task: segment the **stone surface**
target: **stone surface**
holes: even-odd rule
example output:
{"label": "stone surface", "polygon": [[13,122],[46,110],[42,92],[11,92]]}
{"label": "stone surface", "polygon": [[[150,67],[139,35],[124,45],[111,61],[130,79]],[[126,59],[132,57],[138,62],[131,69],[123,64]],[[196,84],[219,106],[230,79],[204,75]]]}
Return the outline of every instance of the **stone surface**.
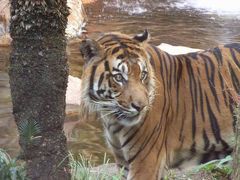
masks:
{"label": "stone surface", "polygon": [[81,0],[68,0],[68,2],[67,4],[70,9],[70,15],[68,17],[68,23],[66,31],[67,36],[70,37],[76,37],[81,35],[83,28],[85,25],[85,21],[86,17],[87,17],[83,7],[83,4]]}
{"label": "stone surface", "polygon": [[95,3],[99,0],[82,0],[83,4],[88,4]]}
{"label": "stone surface", "polygon": [[[68,0],[68,3],[67,3],[70,9],[70,14],[68,17],[68,23],[67,27],[66,32],[67,37],[73,37],[80,36],[82,32],[82,28],[83,28],[85,24],[86,14],[84,10],[83,5],[81,0]],[[10,7],[9,0],[1,0],[0,3],[0,46],[3,45],[9,45],[11,41],[11,39],[8,33],[9,33],[10,12]]]}
{"label": "stone surface", "polygon": [[174,46],[169,44],[163,43],[162,43],[157,47],[164,51],[172,55],[176,55],[190,53],[195,52],[202,51],[202,49],[198,49],[182,46]]}
{"label": "stone surface", "polygon": [[81,91],[80,93],[81,85],[81,79],[77,78],[78,77],[68,76],[68,85],[66,95],[66,104],[79,105],[80,105]]}
{"label": "stone surface", "polygon": [[4,34],[8,33],[9,29],[10,12],[9,4],[9,0],[1,0],[0,3],[0,36],[4,35]]}
{"label": "stone surface", "polygon": [[11,42],[11,38],[9,34],[10,33],[5,33],[4,35],[0,36],[0,44],[1,48],[3,46],[9,46],[9,45]]}

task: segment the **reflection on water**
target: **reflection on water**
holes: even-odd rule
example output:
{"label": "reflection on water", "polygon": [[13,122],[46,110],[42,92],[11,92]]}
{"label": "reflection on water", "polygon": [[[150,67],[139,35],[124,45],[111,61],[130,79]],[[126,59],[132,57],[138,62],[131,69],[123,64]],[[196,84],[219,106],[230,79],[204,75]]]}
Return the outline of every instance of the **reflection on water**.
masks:
{"label": "reflection on water", "polygon": [[[180,2],[180,0],[163,0],[160,2],[156,0],[150,0],[146,1],[140,0],[129,1],[125,0],[121,1],[117,0],[99,1],[95,4],[89,5],[86,8],[89,19],[87,27],[88,36],[95,38],[103,32],[117,31],[129,34],[136,34],[147,28],[150,32],[152,38],[151,42],[157,45],[161,43],[168,43],[174,45],[180,45],[203,49],[209,48],[220,44],[232,42],[240,42],[240,21],[236,18],[229,18],[229,16],[221,16],[211,13],[204,13],[193,8],[179,8],[180,6],[173,6],[173,3]],[[79,121],[78,110],[78,105],[67,105],[67,116],[65,124],[65,129],[68,139],[69,149],[76,154],[82,153],[88,156],[92,155],[92,159],[98,163],[102,162],[103,155],[107,150],[104,141],[100,123],[98,121],[82,122]],[[4,47],[0,47],[0,147],[6,148],[11,155],[16,155],[18,151],[17,134],[11,111],[11,105],[7,72],[9,48]],[[75,39],[68,43],[70,74],[77,77],[81,77],[81,68],[83,63],[81,60],[79,52],[79,40]]]}

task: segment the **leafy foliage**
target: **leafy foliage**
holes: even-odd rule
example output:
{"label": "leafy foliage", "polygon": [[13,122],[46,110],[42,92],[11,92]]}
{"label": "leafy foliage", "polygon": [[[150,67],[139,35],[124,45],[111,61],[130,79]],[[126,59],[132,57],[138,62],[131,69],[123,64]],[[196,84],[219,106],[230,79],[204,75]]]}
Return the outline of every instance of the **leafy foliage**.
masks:
{"label": "leafy foliage", "polygon": [[22,141],[24,146],[26,147],[30,145],[37,145],[39,143],[41,136],[37,136],[40,134],[41,130],[41,128],[37,121],[33,121],[24,120],[20,121],[18,128],[20,136],[21,141]]}
{"label": "leafy foliage", "polygon": [[5,180],[25,180],[25,169],[23,164],[18,164],[16,159],[11,159],[10,157],[4,150],[0,149],[0,179]]}

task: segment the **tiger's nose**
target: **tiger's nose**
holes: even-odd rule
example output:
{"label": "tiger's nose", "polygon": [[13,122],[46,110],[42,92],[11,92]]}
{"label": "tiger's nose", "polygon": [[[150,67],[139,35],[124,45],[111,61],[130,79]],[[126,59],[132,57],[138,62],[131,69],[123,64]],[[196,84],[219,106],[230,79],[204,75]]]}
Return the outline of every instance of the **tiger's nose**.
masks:
{"label": "tiger's nose", "polygon": [[140,103],[131,103],[131,105],[133,108],[139,112],[143,110],[142,109],[147,105]]}

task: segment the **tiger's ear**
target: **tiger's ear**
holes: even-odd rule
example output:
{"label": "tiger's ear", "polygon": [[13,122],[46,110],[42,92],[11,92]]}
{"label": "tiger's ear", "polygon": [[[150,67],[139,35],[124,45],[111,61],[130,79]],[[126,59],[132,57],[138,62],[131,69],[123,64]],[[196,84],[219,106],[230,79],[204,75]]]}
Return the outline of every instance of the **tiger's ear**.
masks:
{"label": "tiger's ear", "polygon": [[101,57],[103,52],[102,48],[101,47],[97,41],[90,39],[85,39],[87,40],[83,40],[80,45],[80,52],[83,57],[83,58],[85,62],[86,63],[87,63],[94,59],[94,57]]}
{"label": "tiger's ear", "polygon": [[135,35],[133,38],[134,39],[141,43],[147,42],[150,38],[150,35],[146,29],[145,29],[143,33]]}

